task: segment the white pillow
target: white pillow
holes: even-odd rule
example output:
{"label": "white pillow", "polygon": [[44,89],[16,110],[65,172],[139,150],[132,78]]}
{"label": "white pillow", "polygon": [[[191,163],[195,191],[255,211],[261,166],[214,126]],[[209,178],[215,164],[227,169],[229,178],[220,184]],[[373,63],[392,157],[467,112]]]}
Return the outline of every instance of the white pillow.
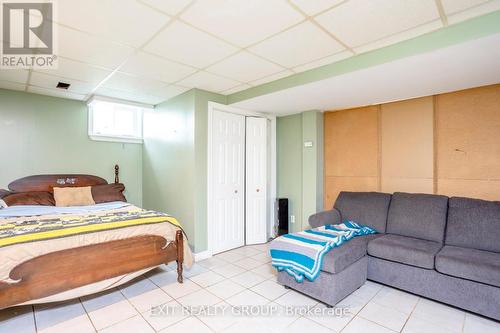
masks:
{"label": "white pillow", "polygon": [[0,209],[6,208],[8,207],[6,203],[1,199],[0,200]]}

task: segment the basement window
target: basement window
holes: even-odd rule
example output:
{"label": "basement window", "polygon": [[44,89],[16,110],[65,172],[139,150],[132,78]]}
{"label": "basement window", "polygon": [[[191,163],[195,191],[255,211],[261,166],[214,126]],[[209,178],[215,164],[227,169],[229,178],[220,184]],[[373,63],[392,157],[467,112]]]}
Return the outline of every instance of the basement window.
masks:
{"label": "basement window", "polygon": [[93,97],[88,103],[88,110],[89,114],[88,129],[89,136],[92,140],[103,141],[121,142],[126,143],[143,143],[142,123],[143,113],[145,109],[151,109],[152,106],[100,97]]}

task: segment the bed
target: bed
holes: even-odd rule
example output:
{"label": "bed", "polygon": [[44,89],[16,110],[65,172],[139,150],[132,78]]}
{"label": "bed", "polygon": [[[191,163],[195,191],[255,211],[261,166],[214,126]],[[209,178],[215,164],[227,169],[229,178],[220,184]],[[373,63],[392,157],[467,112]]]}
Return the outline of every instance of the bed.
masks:
{"label": "bed", "polygon": [[[180,225],[175,218],[163,213],[145,210],[122,201],[98,203],[94,205],[73,207],[59,207],[48,205],[18,205],[0,209],[0,309],[25,304],[45,303],[66,300],[91,294],[118,286],[161,265],[176,261],[177,265],[177,281],[182,284],[183,263],[188,267],[193,263],[193,256],[187,244],[187,239]],[[77,187],[97,187],[108,184],[106,180],[97,176],[69,174],[70,175],[41,175],[25,177],[9,184],[9,191],[1,190],[2,196],[27,193],[54,193],[54,188]],[[119,167],[115,166],[115,184],[119,184]]]}

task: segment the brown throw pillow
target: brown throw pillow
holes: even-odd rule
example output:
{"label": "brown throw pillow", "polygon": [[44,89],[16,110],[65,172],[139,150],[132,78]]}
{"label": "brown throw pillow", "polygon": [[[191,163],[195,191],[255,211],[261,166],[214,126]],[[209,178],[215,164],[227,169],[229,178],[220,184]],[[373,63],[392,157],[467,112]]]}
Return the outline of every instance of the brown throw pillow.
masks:
{"label": "brown throw pillow", "polygon": [[21,193],[13,193],[2,198],[5,203],[9,206],[28,205],[32,205],[55,206],[55,201],[53,195],[48,192],[23,192]]}
{"label": "brown throw pillow", "polygon": [[123,193],[125,189],[124,185],[120,183],[114,184],[100,185],[92,186],[92,195],[95,203],[103,203],[117,201],[121,201],[125,202],[127,201]]}
{"label": "brown throw pillow", "polygon": [[95,203],[92,197],[91,189],[90,185],[86,187],[53,187],[55,203],[57,207],[81,206],[94,205]]}

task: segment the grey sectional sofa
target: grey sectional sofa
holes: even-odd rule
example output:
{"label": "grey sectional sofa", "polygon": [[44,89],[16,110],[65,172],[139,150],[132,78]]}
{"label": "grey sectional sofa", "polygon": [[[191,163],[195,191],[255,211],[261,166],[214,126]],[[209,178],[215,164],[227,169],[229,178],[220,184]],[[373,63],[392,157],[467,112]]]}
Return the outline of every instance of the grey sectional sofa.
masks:
{"label": "grey sectional sofa", "polygon": [[320,276],[313,282],[296,283],[285,271],[277,275],[280,283],[304,293],[330,305],[334,305],[361,286],[368,279],[404,290],[489,317],[500,320],[500,203],[466,198],[449,197],[438,195],[399,193],[389,194],[370,192],[341,192],[332,210],[310,216],[309,223],[313,227],[350,220],[374,227],[380,234],[358,237],[331,251],[325,257]]}

